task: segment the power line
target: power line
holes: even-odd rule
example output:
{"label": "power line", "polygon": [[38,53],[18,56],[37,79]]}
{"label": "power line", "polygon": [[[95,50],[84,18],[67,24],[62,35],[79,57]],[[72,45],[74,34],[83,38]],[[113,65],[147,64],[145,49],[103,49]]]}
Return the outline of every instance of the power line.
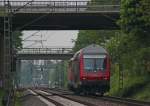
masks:
{"label": "power line", "polygon": [[49,35],[48,36],[46,39],[48,39],[57,32],[53,32]]}
{"label": "power line", "polygon": [[25,48],[31,47],[32,46],[36,44],[38,42],[35,42],[29,45],[24,47]]}
{"label": "power line", "polygon": [[29,36],[23,39],[23,41],[24,41],[32,37],[32,36],[36,36],[34,35],[40,32],[41,31],[37,31],[35,32]]}
{"label": "power line", "polygon": [[48,41],[46,40],[23,40],[23,42],[37,42],[44,41]]}

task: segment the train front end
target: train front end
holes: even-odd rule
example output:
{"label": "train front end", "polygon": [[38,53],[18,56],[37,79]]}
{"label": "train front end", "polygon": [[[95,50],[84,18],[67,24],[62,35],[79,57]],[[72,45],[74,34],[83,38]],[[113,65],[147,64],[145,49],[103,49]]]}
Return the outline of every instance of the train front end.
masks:
{"label": "train front end", "polygon": [[97,45],[90,45],[89,47],[83,48],[80,57],[80,87],[86,91],[89,92],[98,92],[102,94],[108,91],[109,91],[110,85],[110,61],[109,56],[105,49]]}

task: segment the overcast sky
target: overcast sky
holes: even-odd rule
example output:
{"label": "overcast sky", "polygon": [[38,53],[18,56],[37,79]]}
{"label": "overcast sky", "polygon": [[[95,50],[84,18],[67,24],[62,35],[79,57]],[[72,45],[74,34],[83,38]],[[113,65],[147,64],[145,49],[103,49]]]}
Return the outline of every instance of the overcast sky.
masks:
{"label": "overcast sky", "polygon": [[48,46],[52,46],[56,47],[54,46],[61,47],[63,46],[67,47],[71,47],[75,44],[72,41],[72,40],[77,38],[78,31],[76,30],[56,30],[58,31],[54,30],[56,31],[23,31],[23,40],[26,40],[24,41],[23,42],[23,47],[40,47],[44,46],[44,47]]}

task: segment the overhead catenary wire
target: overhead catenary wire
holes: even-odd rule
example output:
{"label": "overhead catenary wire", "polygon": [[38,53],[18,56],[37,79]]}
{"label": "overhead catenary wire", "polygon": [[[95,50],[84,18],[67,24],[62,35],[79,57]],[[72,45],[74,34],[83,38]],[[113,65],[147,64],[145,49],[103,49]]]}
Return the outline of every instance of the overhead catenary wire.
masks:
{"label": "overhead catenary wire", "polygon": [[29,45],[24,47],[24,48],[28,48],[36,44],[38,42],[35,42]]}
{"label": "overhead catenary wire", "polygon": [[37,33],[39,32],[36,32],[31,35],[27,37],[22,41],[27,42],[35,42],[25,47],[30,47],[38,43],[40,43],[42,48],[44,47],[43,41],[47,41],[47,39],[43,40],[43,35],[42,34],[38,35],[40,36],[40,40],[27,40],[32,36],[33,36]]}
{"label": "overhead catenary wire", "polygon": [[[48,39],[57,32],[53,32],[49,35],[48,35],[46,39]],[[46,32],[46,34],[47,34],[47,33]]]}
{"label": "overhead catenary wire", "polygon": [[15,10],[13,14],[15,14],[15,12],[20,10],[21,9],[25,7],[29,4],[35,1],[33,0],[29,1],[27,1],[27,3],[20,7]]}
{"label": "overhead catenary wire", "polygon": [[37,31],[32,34],[23,39],[23,41],[24,41],[32,37],[32,36],[36,36],[34,35],[40,32],[41,31]]}

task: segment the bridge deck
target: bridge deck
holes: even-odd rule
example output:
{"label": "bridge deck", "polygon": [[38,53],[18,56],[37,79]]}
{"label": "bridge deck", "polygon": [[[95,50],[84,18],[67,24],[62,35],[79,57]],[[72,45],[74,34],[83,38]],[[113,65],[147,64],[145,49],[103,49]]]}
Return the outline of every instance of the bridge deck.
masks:
{"label": "bridge deck", "polygon": [[71,12],[75,13],[84,12],[89,12],[94,11],[92,12],[99,11],[106,11],[110,12],[119,11],[120,9],[120,0],[116,0],[116,2],[110,2],[112,1],[106,2],[102,1],[104,0],[94,1],[87,1],[89,0],[81,1],[35,1],[31,0],[33,1],[7,1],[9,2],[0,1],[0,6],[1,10],[5,10],[2,8],[5,8],[7,6],[11,13],[12,12],[13,14],[20,13],[57,13],[59,12],[64,13]]}
{"label": "bridge deck", "polygon": [[[120,28],[116,25],[116,20],[119,19],[119,15],[120,7],[119,2],[111,3],[101,3],[101,1],[97,2],[81,1],[29,1],[9,1],[6,6],[8,7],[10,12],[12,13],[13,25],[13,30],[56,30],[63,29],[61,30],[66,30],[93,29],[116,29]],[[1,14],[4,14],[3,10],[5,10],[4,6],[4,2],[0,2],[0,6]],[[0,19],[0,23],[3,23],[3,18],[1,15]],[[0,26],[3,27],[2,24]],[[120,0],[115,0],[118,1]]]}
{"label": "bridge deck", "polygon": [[23,48],[22,50],[17,52],[17,59],[24,60],[67,60],[71,58],[72,56],[73,58],[73,55],[72,48]]}

